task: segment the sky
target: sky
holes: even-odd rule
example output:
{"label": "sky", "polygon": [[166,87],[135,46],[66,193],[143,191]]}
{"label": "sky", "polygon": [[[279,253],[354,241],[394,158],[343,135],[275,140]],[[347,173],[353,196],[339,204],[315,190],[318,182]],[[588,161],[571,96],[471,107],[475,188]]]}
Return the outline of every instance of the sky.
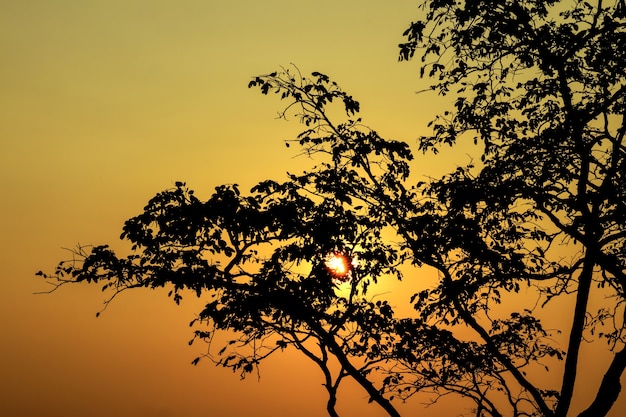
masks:
{"label": "sky", "polygon": [[[262,377],[240,381],[237,375],[203,361],[195,367],[189,364],[202,350],[202,345],[187,346],[192,334],[188,325],[201,304],[190,299],[178,307],[160,291],[139,291],[123,294],[97,319],[104,296],[97,287],[73,286],[48,295],[33,294],[50,289],[33,275],[39,270],[51,271],[78,244],[110,244],[115,248],[125,248],[117,241],[124,221],[139,213],[150,197],[182,180],[206,198],[219,183],[237,183],[246,188],[265,178],[283,179],[285,172],[307,168],[311,162],[285,147],[283,140],[292,138],[301,130],[295,120],[288,122],[275,118],[282,103],[246,87],[251,77],[295,64],[303,73],[326,72],[361,103],[363,121],[386,137],[405,140],[414,144],[438,109],[446,104],[441,98],[414,93],[427,85],[418,76],[418,63],[397,63],[397,45],[404,30],[419,14],[416,0],[372,1],[355,0],[303,2],[276,0],[255,1],[147,0],[0,0],[0,184],[4,194],[0,202],[0,278],[2,282],[0,317],[0,415],[91,417],[310,416],[324,415],[324,392],[320,373],[293,351],[274,358],[262,368]],[[347,387],[339,408],[346,417],[383,415],[359,390]],[[418,158],[417,169],[424,175],[438,175],[444,161],[462,165],[468,162],[468,155],[443,153],[436,162]]]}

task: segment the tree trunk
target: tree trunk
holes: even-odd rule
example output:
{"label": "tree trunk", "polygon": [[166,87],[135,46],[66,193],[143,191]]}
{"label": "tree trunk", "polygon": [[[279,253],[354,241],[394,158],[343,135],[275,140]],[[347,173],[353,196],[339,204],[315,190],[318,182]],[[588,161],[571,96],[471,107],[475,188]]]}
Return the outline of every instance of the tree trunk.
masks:
{"label": "tree trunk", "polygon": [[619,352],[616,353],[606,373],[603,378],[597,394],[591,405],[585,410],[578,415],[578,417],[603,417],[608,413],[617,399],[621,390],[621,386],[620,379],[626,367],[626,347]]}

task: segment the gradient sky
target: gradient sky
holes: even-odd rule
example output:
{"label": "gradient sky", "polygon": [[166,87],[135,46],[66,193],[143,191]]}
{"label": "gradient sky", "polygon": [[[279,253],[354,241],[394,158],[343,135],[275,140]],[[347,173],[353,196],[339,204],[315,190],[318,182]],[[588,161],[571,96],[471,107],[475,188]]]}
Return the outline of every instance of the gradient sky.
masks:
{"label": "gradient sky", "polygon": [[[146,0],[0,0],[0,185],[4,194],[0,204],[0,278],[3,284],[0,317],[0,416],[94,417],[313,416],[323,415],[325,394],[318,371],[291,352],[275,357],[263,367],[261,382],[252,377],[242,383],[236,375],[205,362],[194,368],[189,362],[203,350],[202,344],[187,346],[191,331],[187,325],[200,305],[192,300],[178,306],[157,291],[135,291],[122,295],[96,320],[104,296],[97,287],[71,286],[51,295],[32,295],[48,288],[33,276],[38,269],[50,270],[69,254],[61,248],[84,244],[116,243],[124,220],[140,212],[150,196],[183,180],[205,198],[220,183],[238,183],[247,188],[258,180],[276,178],[310,164],[282,143],[300,131],[298,123],[275,120],[281,102],[246,88],[250,77],[295,63],[305,74],[315,70],[328,74],[361,102],[363,121],[384,136],[414,142],[443,101],[433,96],[414,94],[426,85],[418,79],[418,63],[397,63],[397,47],[404,29],[418,15],[417,0],[372,1],[352,0],[282,1]],[[375,406],[368,406],[364,392],[347,389],[340,408],[346,417],[382,415]],[[437,175],[446,153],[437,161],[417,160],[417,170],[425,175]],[[468,157],[460,153],[453,163],[466,164]]]}

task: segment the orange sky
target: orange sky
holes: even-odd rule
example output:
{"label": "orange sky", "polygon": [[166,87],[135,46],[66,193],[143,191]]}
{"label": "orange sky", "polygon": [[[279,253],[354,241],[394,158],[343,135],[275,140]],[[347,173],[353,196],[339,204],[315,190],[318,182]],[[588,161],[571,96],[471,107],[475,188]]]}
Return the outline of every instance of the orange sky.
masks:
{"label": "orange sky", "polygon": [[[150,197],[181,179],[205,197],[219,184],[236,182],[246,187],[263,178],[281,178],[285,171],[308,167],[309,161],[297,158],[281,142],[299,132],[299,125],[274,119],[281,103],[247,88],[249,77],[295,63],[303,72],[320,71],[328,74],[361,102],[363,121],[384,136],[414,142],[443,100],[413,93],[426,85],[418,79],[418,63],[397,63],[397,47],[403,30],[418,13],[415,0],[368,2],[356,0],[301,2],[278,0],[252,1],[177,0],[0,0],[0,184],[4,193],[0,206],[0,278],[2,282],[0,313],[0,415],[28,417],[107,417],[292,416],[311,417],[325,414],[321,375],[295,353],[278,356],[264,366],[260,383],[254,378],[241,382],[236,375],[205,362],[194,368],[189,362],[203,350],[202,344],[187,346],[192,331],[187,325],[198,309],[197,301],[177,306],[162,293],[136,291],[122,295],[96,320],[103,296],[98,287],[70,286],[52,295],[32,295],[48,288],[33,276],[38,269],[50,270],[68,254],[62,248],[78,244],[116,243],[124,220],[139,213]],[[374,406],[368,406],[363,392],[347,390],[339,409],[345,417],[384,415]],[[434,175],[442,160],[416,163],[419,173]],[[456,154],[454,163],[466,164],[468,156]]]}

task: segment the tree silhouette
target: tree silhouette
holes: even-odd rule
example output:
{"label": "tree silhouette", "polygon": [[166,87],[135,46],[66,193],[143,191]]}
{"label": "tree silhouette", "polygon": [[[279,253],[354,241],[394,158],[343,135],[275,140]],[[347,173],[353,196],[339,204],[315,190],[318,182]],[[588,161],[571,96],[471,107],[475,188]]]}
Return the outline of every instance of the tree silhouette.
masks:
{"label": "tree silhouette", "polygon": [[[286,104],[282,115],[296,114],[306,129],[290,143],[315,159],[317,165],[282,182],[264,180],[243,195],[236,185],[220,185],[206,202],[199,199],[182,182],[156,195],[139,215],[126,221],[121,238],[132,241],[132,254],[120,258],[107,246],[79,247],[72,261],[60,263],[54,274],[39,274],[57,286],[77,282],[100,283],[114,295],[133,287],[169,287],[177,304],[190,289],[207,302],[195,321],[194,339],[204,339],[212,348],[205,356],[244,375],[254,371],[267,356],[295,347],[320,368],[328,395],[327,412],[336,417],[337,390],[344,379],[353,379],[389,416],[400,416],[395,399],[407,401],[419,393],[429,393],[434,402],[452,393],[474,402],[474,416],[567,416],[583,362],[579,352],[584,339],[610,350],[612,358],[598,387],[584,386],[596,394],[579,416],[606,416],[620,394],[620,378],[626,366],[625,302],[626,276],[626,149],[624,142],[626,47],[624,3],[525,0],[458,1],[432,0],[421,5],[422,17],[405,31],[406,42],[400,45],[400,61],[420,57],[420,74],[431,78],[433,90],[449,97],[453,107],[432,121],[433,134],[419,139],[418,151],[436,153],[443,146],[472,141],[480,147],[480,160],[441,177],[420,182],[411,176],[412,152],[408,143],[385,139],[361,124],[358,103],[326,75],[315,72],[305,78],[295,67],[253,78],[249,85],[265,94],[276,93]],[[372,287],[403,276],[417,288],[410,298],[414,313],[401,317],[381,295],[372,296]],[[572,297],[571,327],[548,331],[540,319],[554,313],[555,299]],[[422,288],[415,271],[436,270],[439,282],[432,288]],[[230,331],[234,338],[223,346],[211,346],[215,332]],[[339,276],[328,264],[332,254],[343,256],[345,272]],[[600,309],[589,304],[592,291],[606,298]],[[549,367],[562,381],[553,387],[545,377]],[[551,337],[560,329],[568,340],[562,347]],[[336,118],[338,105],[347,116]]]}

